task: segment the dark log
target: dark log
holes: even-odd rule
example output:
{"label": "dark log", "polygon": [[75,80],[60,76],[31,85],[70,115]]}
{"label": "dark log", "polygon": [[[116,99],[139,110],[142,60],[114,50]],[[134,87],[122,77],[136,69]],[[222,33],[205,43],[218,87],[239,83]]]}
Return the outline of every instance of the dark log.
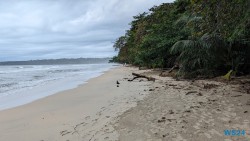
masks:
{"label": "dark log", "polygon": [[133,73],[131,74],[135,76],[133,79],[131,79],[127,81],[132,81],[138,78],[145,78],[149,81],[155,81],[155,78],[146,76],[141,74]]}

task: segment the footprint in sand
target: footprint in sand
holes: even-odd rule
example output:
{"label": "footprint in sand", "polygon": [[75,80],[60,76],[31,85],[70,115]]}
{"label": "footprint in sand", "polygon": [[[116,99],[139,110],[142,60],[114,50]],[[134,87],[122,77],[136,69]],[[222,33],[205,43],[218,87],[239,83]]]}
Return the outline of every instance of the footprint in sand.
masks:
{"label": "footprint in sand", "polygon": [[103,132],[107,132],[105,133],[109,132],[109,129],[108,128],[103,130],[105,131]]}
{"label": "footprint in sand", "polygon": [[61,136],[67,135],[68,134],[72,132],[65,130],[60,132]]}
{"label": "footprint in sand", "polygon": [[85,120],[89,120],[90,118],[90,116],[86,116],[85,119]]}

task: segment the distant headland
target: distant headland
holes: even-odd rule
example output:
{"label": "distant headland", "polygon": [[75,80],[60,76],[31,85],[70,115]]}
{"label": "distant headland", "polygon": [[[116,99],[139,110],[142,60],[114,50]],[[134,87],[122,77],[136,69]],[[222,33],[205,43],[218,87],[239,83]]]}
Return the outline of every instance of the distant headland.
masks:
{"label": "distant headland", "polygon": [[59,59],[50,59],[36,60],[20,61],[10,61],[0,62],[0,65],[55,65],[72,64],[87,64],[104,63],[108,63],[110,59],[111,58],[63,58]]}

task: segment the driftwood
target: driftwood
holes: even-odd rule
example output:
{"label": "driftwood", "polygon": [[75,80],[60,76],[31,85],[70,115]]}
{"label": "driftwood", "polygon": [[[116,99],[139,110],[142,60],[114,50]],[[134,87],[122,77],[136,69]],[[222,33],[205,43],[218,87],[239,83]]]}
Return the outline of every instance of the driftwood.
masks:
{"label": "driftwood", "polygon": [[197,91],[190,91],[185,94],[187,95],[194,93],[197,93]]}
{"label": "driftwood", "polygon": [[179,69],[179,65],[175,65],[171,68],[162,68],[162,72],[158,75],[162,77],[167,77],[167,76],[171,77],[175,77],[175,73],[172,73],[173,71]]}
{"label": "driftwood", "polygon": [[145,78],[149,81],[155,81],[155,78],[146,76],[141,74],[133,73],[131,74],[135,76],[133,79],[131,79],[127,81],[132,81],[138,78]]}
{"label": "driftwood", "polygon": [[178,69],[179,69],[179,65],[174,65],[169,71],[170,74],[173,70]]}

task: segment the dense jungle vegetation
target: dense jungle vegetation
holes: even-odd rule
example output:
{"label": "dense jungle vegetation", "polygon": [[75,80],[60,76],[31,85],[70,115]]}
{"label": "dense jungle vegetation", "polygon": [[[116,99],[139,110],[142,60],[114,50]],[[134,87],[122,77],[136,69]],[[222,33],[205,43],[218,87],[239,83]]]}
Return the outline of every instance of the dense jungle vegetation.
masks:
{"label": "dense jungle vegetation", "polygon": [[250,39],[249,35],[250,29],[250,0],[177,0],[173,3],[164,3],[159,6],[156,6],[150,9],[149,12],[142,13],[134,17],[134,19],[131,23],[131,29],[127,30],[125,35],[118,38],[114,44],[114,48],[119,51],[118,56],[113,57],[113,60],[122,63],[127,63],[139,66],[143,66],[149,68],[170,68],[177,64],[179,67],[178,76],[216,76],[224,74],[232,70],[236,73],[233,74],[240,75],[249,74],[250,70]]}

